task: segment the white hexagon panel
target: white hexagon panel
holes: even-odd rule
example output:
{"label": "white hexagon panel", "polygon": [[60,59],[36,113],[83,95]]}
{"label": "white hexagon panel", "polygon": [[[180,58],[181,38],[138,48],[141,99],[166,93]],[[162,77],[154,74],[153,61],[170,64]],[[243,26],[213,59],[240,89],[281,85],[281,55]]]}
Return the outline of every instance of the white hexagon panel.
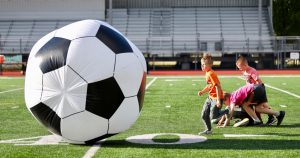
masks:
{"label": "white hexagon panel", "polygon": [[114,114],[109,120],[109,129],[108,133],[118,133],[125,130],[129,129],[134,123],[137,119],[139,115],[139,103],[137,97],[135,96],[136,97],[125,98],[122,103]]}
{"label": "white hexagon panel", "polygon": [[117,55],[116,60],[115,72],[114,76],[120,87],[125,97],[136,96],[139,90],[143,76],[144,71],[142,66],[137,57],[132,53],[123,53]]}
{"label": "white hexagon panel", "polygon": [[137,119],[142,108],[146,79],[146,69],[143,56],[136,46],[118,31],[108,24],[104,22],[96,20],[85,20],[76,22],[54,31],[40,39],[33,47],[28,62],[25,83],[25,97],[26,105],[35,118],[51,132],[61,136],[71,143],[90,144],[119,133],[129,128]]}
{"label": "white hexagon panel", "polygon": [[70,116],[61,120],[61,135],[66,139],[72,142],[73,143],[79,144],[83,142],[89,144],[88,141],[92,141],[93,139],[97,139],[106,135],[107,135],[108,126],[108,120],[106,119],[93,114],[87,111],[86,111]]}
{"label": "white hexagon panel", "polygon": [[88,37],[84,38],[80,38],[72,41],[70,45],[67,60],[67,64],[69,65],[81,76],[89,83],[90,83],[105,79],[113,76],[114,69],[115,63],[115,53],[113,52],[98,39],[95,37]]}
{"label": "white hexagon panel", "polygon": [[63,67],[47,73],[43,75],[43,92],[41,96],[41,101],[52,109],[60,118],[64,118],[75,113],[81,112],[85,110],[86,97],[87,87],[87,83],[75,72],[68,66],[63,66]]}
{"label": "white hexagon panel", "polygon": [[99,28],[101,24],[98,21],[94,20],[83,20],[65,26],[57,30],[56,34],[55,32],[55,37],[59,37],[67,39],[72,40],[83,37],[91,37],[96,36],[97,31],[98,33],[98,28]]}

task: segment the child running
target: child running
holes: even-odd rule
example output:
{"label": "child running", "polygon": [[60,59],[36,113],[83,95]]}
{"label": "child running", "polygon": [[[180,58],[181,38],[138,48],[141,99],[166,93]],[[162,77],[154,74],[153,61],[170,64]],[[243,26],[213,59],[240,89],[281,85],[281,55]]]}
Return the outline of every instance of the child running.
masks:
{"label": "child running", "polygon": [[249,108],[245,108],[245,106],[249,106],[249,101],[253,104],[255,104],[255,108],[259,113],[263,113],[273,115],[275,115],[277,119],[277,125],[278,127],[281,123],[285,115],[285,111],[275,111],[269,108],[269,107],[266,94],[265,89],[262,84],[248,84],[231,93],[225,93],[224,98],[224,104],[228,106],[229,106],[230,112],[229,110],[229,115],[226,116],[226,119],[224,125],[219,127],[224,127],[230,123],[230,119],[232,118],[235,106],[242,106],[251,117],[254,121],[254,125],[261,125],[262,123],[253,110],[253,109]]}
{"label": "child running", "polygon": [[207,129],[203,131],[198,133],[199,135],[206,134],[212,134],[212,130],[211,119],[215,119],[219,118],[225,114],[230,110],[225,111],[221,111],[222,104],[223,100],[223,94],[220,82],[217,76],[217,75],[212,69],[213,62],[212,57],[210,54],[204,54],[201,60],[201,65],[202,71],[205,71],[207,86],[200,91],[198,93],[199,96],[203,95],[204,93],[209,92],[209,95],[204,104],[202,110],[201,117]]}
{"label": "child running", "polygon": [[[263,88],[265,88],[264,85],[257,72],[256,69],[253,68],[248,65],[248,61],[247,60],[244,56],[240,56],[237,60],[236,63],[236,67],[237,65],[238,69],[242,71],[243,73],[244,78],[246,82],[246,84],[262,84],[263,86]],[[273,115],[268,115],[268,120],[266,124],[267,125],[271,125],[275,123],[277,121]],[[259,113],[256,113],[256,114],[260,119],[261,121],[261,117]],[[248,108],[248,105],[247,107],[244,108]],[[270,106],[269,108],[271,109]]]}

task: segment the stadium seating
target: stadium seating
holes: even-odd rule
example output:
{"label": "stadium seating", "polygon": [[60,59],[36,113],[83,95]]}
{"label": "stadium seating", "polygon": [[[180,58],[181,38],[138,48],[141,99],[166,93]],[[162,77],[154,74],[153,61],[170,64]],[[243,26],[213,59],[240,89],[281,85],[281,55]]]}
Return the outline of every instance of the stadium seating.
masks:
{"label": "stadium seating", "polygon": [[52,31],[63,26],[72,22],[74,21],[70,20],[66,20],[62,21],[56,20],[48,20],[44,21],[40,20],[41,21],[31,20],[9,21],[1,21],[0,19],[0,31],[1,37],[0,39],[1,43],[0,48],[0,52],[6,54],[16,54],[29,53],[31,49],[35,42],[43,36]]}
{"label": "stadium seating", "polygon": [[[111,17],[108,13],[105,21],[109,21],[112,18],[111,24],[136,44],[143,52],[172,54],[180,52],[218,51],[223,52],[257,52],[261,51],[268,52],[273,52],[272,47],[271,32],[269,27],[268,12],[267,8],[263,8],[262,25],[262,35],[260,40],[258,34],[259,30],[258,21],[258,7],[192,7],[190,8],[141,8],[119,9],[112,9]],[[22,20],[16,21],[0,20],[0,53],[28,53],[35,42],[47,33],[55,29],[63,26],[76,20]],[[261,39],[263,45],[258,45]]]}
{"label": "stadium seating", "polygon": [[224,44],[223,51],[230,52],[255,52],[259,51],[272,52],[272,44],[270,30],[267,17],[268,17],[268,12],[266,8],[263,9],[262,24],[262,34],[261,39],[263,45],[259,46],[258,25],[258,7],[225,7],[221,8],[213,7],[199,7],[197,8],[168,8],[138,9],[130,9],[126,10],[121,13],[122,9],[113,9],[113,26],[119,29],[139,46],[140,49],[145,52],[164,52],[185,52],[210,51],[222,51],[222,45],[220,49],[216,48],[216,44]]}

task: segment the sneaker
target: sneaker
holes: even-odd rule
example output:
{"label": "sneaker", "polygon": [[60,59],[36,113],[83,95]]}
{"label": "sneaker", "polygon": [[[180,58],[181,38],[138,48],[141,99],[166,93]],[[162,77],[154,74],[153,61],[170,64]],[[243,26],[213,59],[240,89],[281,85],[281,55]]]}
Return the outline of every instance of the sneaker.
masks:
{"label": "sneaker", "polygon": [[279,116],[275,117],[277,118],[277,125],[278,127],[281,123],[285,115],[285,111],[280,111],[280,112]]}
{"label": "sneaker", "polygon": [[238,123],[243,120],[238,119],[233,122]]}
{"label": "sneaker", "polygon": [[269,117],[268,118],[268,122],[267,120],[266,125],[272,125],[277,122],[277,118],[276,120],[275,117],[272,115],[268,115]]}
{"label": "sneaker", "polygon": [[221,111],[219,115],[216,117],[212,119],[211,120],[212,125],[213,124],[217,124],[221,118],[225,115],[228,115],[229,113],[229,109],[224,109],[226,110]]}
{"label": "sneaker", "polygon": [[249,119],[248,118],[244,118],[241,122],[240,120],[239,122],[234,124],[233,127],[238,127],[245,126],[249,123]]}
{"label": "sneaker", "polygon": [[212,119],[211,122],[213,124],[217,124],[221,118],[216,118],[218,119]]}
{"label": "sneaker", "polygon": [[263,122],[259,121],[260,122],[254,121],[253,126],[262,126],[263,124]]}
{"label": "sneaker", "polygon": [[224,112],[224,114],[228,115],[230,111],[229,109],[225,109]]}
{"label": "sneaker", "polygon": [[197,135],[208,135],[212,134],[212,131],[210,130],[206,130],[202,132],[197,133],[199,134]]}
{"label": "sneaker", "polygon": [[217,124],[218,123],[218,119],[212,119],[211,122],[213,124]]}

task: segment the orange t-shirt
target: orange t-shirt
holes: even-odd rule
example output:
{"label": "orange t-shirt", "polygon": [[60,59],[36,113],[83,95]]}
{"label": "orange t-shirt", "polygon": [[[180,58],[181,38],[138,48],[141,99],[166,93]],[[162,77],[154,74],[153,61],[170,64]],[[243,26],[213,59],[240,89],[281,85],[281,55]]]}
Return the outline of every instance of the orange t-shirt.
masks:
{"label": "orange t-shirt", "polygon": [[217,99],[217,89],[216,85],[219,85],[220,87],[220,91],[221,93],[219,97],[221,98],[219,99],[223,99],[223,93],[220,82],[218,78],[216,73],[212,70],[208,71],[206,73],[206,81],[209,86],[210,89],[209,93],[209,97],[213,99]]}

